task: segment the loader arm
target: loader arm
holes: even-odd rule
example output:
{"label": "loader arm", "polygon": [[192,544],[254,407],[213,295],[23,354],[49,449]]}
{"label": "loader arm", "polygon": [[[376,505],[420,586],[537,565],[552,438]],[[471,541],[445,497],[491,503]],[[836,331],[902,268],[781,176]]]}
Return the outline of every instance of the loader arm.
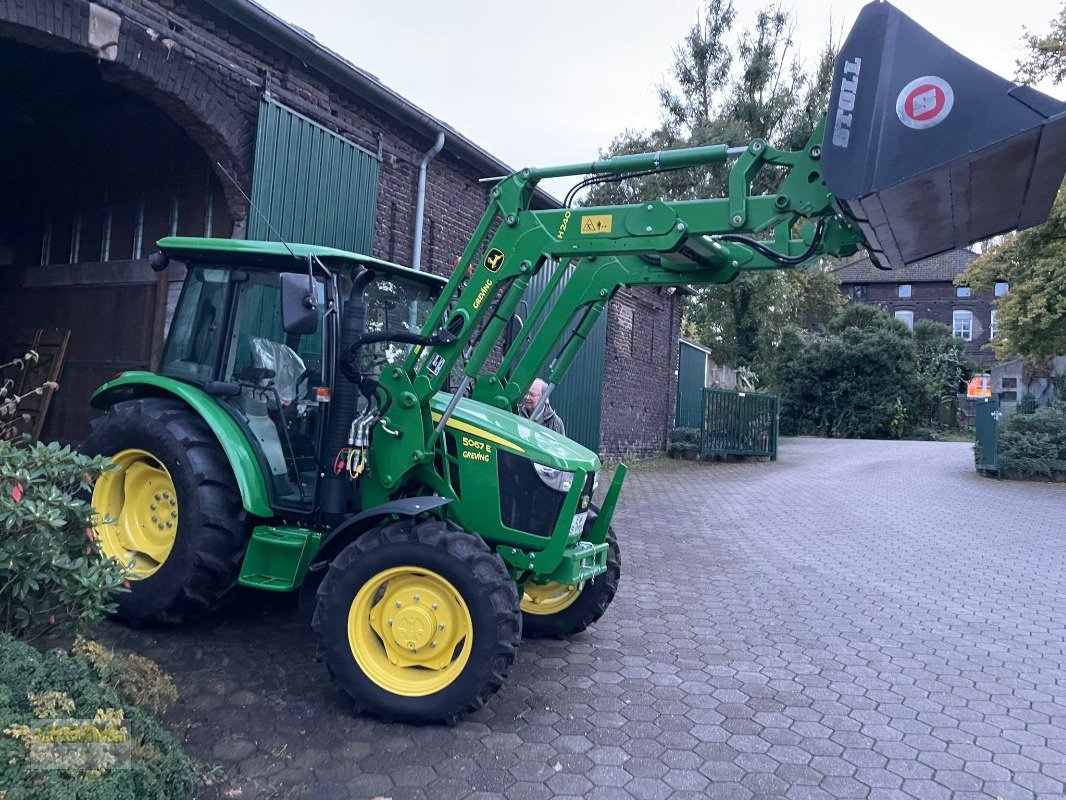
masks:
{"label": "loader arm", "polygon": [[[541,170],[529,169],[512,174],[494,188],[490,205],[421,332],[449,340],[414,349],[403,364],[383,373],[379,381],[394,399],[383,427],[399,434],[388,446],[374,449],[373,481],[380,484],[381,497],[401,483],[411,469],[430,460],[436,442],[459,398],[470,388],[474,398],[503,409],[513,409],[535,378],[551,362],[550,383],[559,382],[608,302],[620,288],[632,286],[670,286],[730,282],[740,271],[798,268],[825,254],[851,255],[863,245],[860,231],[835,210],[820,169],[823,125],[819,125],[803,150],[786,153],[758,139],[745,148],[714,146],[615,158]],[[623,176],[639,171],[707,166],[733,160],[726,198],[532,211],[529,204],[538,181],[549,177],[591,175]],[[526,333],[513,342],[496,368],[488,364],[532,278],[548,264],[555,265],[545,298],[557,287],[562,292],[555,303],[537,302]],[[459,358],[465,357],[462,382],[444,413],[433,420],[428,410],[430,399],[445,386]],[[750,188],[760,170],[768,166],[787,170],[776,194],[752,196]],[[560,287],[568,262],[579,262],[567,281]]]}
{"label": "loader arm", "polygon": [[[888,2],[866,5],[837,57],[828,114],[801,151],[781,151],[758,139],[739,149],[721,145],[616,157],[598,161],[515,172],[493,187],[489,205],[421,332],[439,343],[418,348],[379,378],[390,403],[379,427],[391,432],[392,446],[377,447],[365,500],[385,500],[415,467],[429,463],[441,432],[462,395],[511,411],[547,366],[550,386],[559,382],[611,298],[623,287],[727,283],[744,271],[800,268],[823,255],[848,256],[865,247],[878,266],[897,267],[1010,230],[1033,226],[1045,218],[1066,170],[1066,104],[1000,78],[947,47]],[[615,180],[642,173],[719,165],[733,159],[725,198],[542,210],[530,209],[534,189],[542,179],[570,176],[600,176]],[[498,346],[533,277],[551,263],[553,271],[520,336],[494,361]],[[428,401],[447,384],[459,358],[465,358],[461,381],[443,414],[431,415]],[[773,194],[752,195],[753,180],[766,167],[785,173]]]}

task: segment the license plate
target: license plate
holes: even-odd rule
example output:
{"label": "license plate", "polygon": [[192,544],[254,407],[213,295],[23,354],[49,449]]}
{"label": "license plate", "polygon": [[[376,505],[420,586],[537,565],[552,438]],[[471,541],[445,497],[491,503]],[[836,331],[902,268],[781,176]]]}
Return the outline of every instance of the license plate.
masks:
{"label": "license plate", "polygon": [[587,512],[583,512],[575,515],[571,525],[570,532],[571,536],[579,534],[583,531],[584,526],[587,516]]}

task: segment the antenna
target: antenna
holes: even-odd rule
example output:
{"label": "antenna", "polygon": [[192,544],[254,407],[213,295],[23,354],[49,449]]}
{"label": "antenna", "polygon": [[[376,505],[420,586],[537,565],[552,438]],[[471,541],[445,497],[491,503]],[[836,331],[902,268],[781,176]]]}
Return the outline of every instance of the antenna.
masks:
{"label": "antenna", "polygon": [[237,180],[226,169],[220,162],[216,162],[216,164],[224,175],[230,180],[241,195],[248,203],[250,208],[264,221],[270,231],[277,239],[289,252],[295,260],[301,260],[277,230],[271,223],[267,216],[258,209],[247,194],[243,190]]}

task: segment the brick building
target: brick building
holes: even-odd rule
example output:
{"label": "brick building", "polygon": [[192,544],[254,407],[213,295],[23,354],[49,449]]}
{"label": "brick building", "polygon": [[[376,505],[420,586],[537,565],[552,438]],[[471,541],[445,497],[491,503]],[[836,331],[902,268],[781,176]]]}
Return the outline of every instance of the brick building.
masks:
{"label": "brick building", "polygon": [[993,295],[973,293],[969,287],[955,285],[954,280],[978,257],[971,250],[957,249],[896,270],[877,269],[867,257],[835,270],[844,294],[849,300],[877,305],[912,327],[917,321],[928,320],[948,325],[955,336],[966,341],[966,353],[977,363],[987,368],[996,362],[993,352],[986,346],[996,333],[994,298],[1008,291],[1006,282],[997,284]]}
{"label": "brick building", "polygon": [[[488,185],[478,179],[508,172],[510,168],[464,136],[315,41],[313,37],[247,0],[11,0],[0,3],[0,68],[19,79],[0,83],[0,302],[0,341],[10,349],[28,329],[57,327],[71,330],[67,362],[44,436],[75,441],[86,428],[90,390],[121,370],[156,367],[181,271],[154,274],[145,261],[154,241],[165,234],[269,237],[245,197],[252,195],[286,237],[342,246],[409,265],[413,249],[419,164],[443,132],[443,149],[427,164],[422,268],[447,273],[486,208]],[[672,414],[680,307],[676,293],[637,291],[613,301],[602,335],[602,361],[585,366],[588,391],[569,391],[568,403],[598,406],[603,428],[592,433],[602,452],[613,455],[662,450]],[[295,145],[320,141],[347,164],[351,182],[338,189],[320,157]],[[288,213],[295,208],[340,208],[347,212],[328,222]],[[557,207],[556,199],[539,193],[535,206]]]}

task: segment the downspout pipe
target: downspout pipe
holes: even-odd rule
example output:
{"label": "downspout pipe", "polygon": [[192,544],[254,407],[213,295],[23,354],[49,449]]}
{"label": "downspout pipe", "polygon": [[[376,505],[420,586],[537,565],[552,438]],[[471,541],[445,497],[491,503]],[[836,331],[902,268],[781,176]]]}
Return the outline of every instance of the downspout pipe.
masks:
{"label": "downspout pipe", "polygon": [[412,268],[417,271],[421,269],[421,267],[425,197],[428,165],[443,149],[445,142],[445,132],[439,131],[434,146],[424,154],[419,164],[418,182],[415,215]]}

